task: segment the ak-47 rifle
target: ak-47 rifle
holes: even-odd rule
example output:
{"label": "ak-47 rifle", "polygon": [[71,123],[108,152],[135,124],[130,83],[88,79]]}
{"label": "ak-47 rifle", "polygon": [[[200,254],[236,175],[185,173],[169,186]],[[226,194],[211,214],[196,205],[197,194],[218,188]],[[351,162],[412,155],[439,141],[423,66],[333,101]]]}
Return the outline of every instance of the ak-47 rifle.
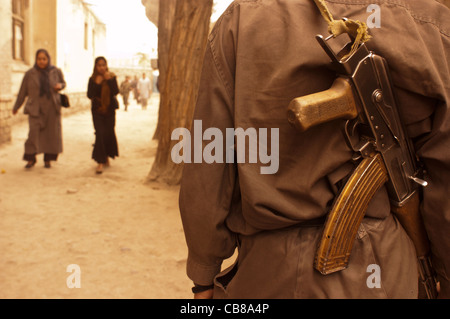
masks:
{"label": "ak-47 rifle", "polygon": [[369,51],[363,42],[356,51],[350,42],[336,55],[326,42],[333,36],[324,39],[321,35],[315,37],[332,61],[331,66],[339,75],[329,90],[297,98],[290,103],[288,111],[288,121],[300,131],[305,131],[314,126],[337,119],[345,119],[345,135],[349,146],[355,153],[354,160],[360,162],[336,200],[327,218],[321,241],[317,250],[314,265],[317,270],[325,275],[347,268],[351,252],[356,235],[370,201],[375,194],[385,184],[390,197],[392,210],[414,243],[419,262],[420,281],[423,285],[428,298],[437,298],[436,281],[433,273],[429,256],[430,248],[419,210],[419,185],[424,187],[428,184],[421,178],[421,170],[411,142],[407,135],[399,115],[393,92],[387,63],[384,58]]}

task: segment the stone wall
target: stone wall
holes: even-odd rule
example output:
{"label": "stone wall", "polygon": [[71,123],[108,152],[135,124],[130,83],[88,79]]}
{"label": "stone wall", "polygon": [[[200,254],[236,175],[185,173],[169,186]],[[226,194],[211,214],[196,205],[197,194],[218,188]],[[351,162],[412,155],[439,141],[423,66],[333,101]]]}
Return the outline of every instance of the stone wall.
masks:
{"label": "stone wall", "polygon": [[11,107],[10,109],[11,104],[11,100],[7,99],[2,99],[0,96],[0,144],[11,141]]}
{"label": "stone wall", "polygon": [[2,57],[0,60],[0,135],[0,144],[11,140],[11,106],[12,96],[11,92],[12,88],[11,77],[10,75],[12,71],[11,67],[12,55],[12,28],[11,1],[4,1],[0,7],[0,29],[2,34],[0,37],[0,56]]}

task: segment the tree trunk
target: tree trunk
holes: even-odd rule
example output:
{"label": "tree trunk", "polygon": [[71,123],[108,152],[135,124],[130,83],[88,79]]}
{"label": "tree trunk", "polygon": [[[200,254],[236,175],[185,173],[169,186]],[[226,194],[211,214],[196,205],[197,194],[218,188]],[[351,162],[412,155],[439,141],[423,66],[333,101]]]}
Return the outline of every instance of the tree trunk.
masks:
{"label": "tree trunk", "polygon": [[160,107],[159,109],[157,126],[154,134],[153,139],[159,140],[161,130],[160,127],[164,119],[161,118],[162,113],[161,111],[163,103],[166,99],[165,82],[167,74],[170,44],[175,15],[176,0],[159,0],[158,36],[158,60],[159,78],[158,82],[160,94]]}
{"label": "tree trunk", "polygon": [[146,6],[145,7],[146,14],[149,20],[156,26],[158,26],[158,18],[159,14],[160,0],[141,0],[142,5]]}
{"label": "tree trunk", "polygon": [[[174,24],[173,22],[165,79],[159,84],[162,89],[160,110],[159,139],[158,148],[155,161],[149,175],[149,180],[157,180],[173,185],[180,183],[183,165],[174,163],[171,158],[172,147],[180,141],[171,141],[172,131],[179,127],[190,128],[197,95],[204,53],[208,36],[213,3],[213,0],[176,0]],[[165,57],[159,55],[160,59]],[[160,19],[159,24],[163,23]]]}

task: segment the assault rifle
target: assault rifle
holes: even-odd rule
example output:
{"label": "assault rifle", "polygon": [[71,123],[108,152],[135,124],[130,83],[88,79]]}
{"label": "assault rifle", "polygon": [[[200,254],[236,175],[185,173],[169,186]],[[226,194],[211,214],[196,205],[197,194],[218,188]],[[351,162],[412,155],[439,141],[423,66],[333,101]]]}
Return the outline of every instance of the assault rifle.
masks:
{"label": "assault rifle", "polygon": [[297,98],[290,103],[288,111],[288,120],[294,127],[303,132],[314,126],[337,119],[346,119],[344,130],[347,143],[354,152],[354,158],[359,164],[350,177],[340,194],[336,199],[326,221],[322,237],[316,252],[314,267],[321,273],[325,275],[347,268],[351,252],[356,235],[371,199],[382,186],[386,185],[391,202],[391,209],[414,243],[419,262],[420,281],[428,299],[437,298],[436,283],[429,256],[430,250],[428,238],[424,228],[419,209],[420,201],[420,186],[424,187],[428,184],[421,178],[422,172],[418,159],[399,115],[393,92],[388,66],[385,59],[369,51],[363,42],[356,51],[351,51],[352,43],[348,43],[337,55],[326,42],[333,36],[324,39],[319,34],[316,38],[331,60],[331,67],[338,75],[331,88],[325,91]]}

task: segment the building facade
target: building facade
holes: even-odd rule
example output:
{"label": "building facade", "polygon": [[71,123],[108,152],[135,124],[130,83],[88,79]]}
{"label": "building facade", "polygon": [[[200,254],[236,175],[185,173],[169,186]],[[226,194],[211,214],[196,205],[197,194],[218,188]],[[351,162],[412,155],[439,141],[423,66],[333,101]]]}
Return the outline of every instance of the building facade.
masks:
{"label": "building facade", "polygon": [[34,65],[36,51],[41,48],[45,48],[51,56],[53,64],[63,70],[67,84],[66,92],[71,98],[72,105],[82,107],[89,104],[86,97],[87,80],[92,73],[95,56],[106,54],[106,27],[82,0],[0,0],[2,3],[0,7],[0,27],[2,31],[0,35],[0,52],[2,56],[0,63],[1,70],[0,77],[0,144],[11,140],[11,129],[13,124],[24,119],[22,112],[13,118],[11,114],[12,107],[20,87],[24,73]]}
{"label": "building facade", "polygon": [[[0,61],[0,67],[2,71],[0,74],[0,143],[1,143],[11,140],[11,124],[10,124],[12,96],[12,28],[13,24],[12,15],[12,5],[11,1],[4,1],[0,7],[0,28],[2,31],[0,37],[0,53],[3,58]],[[5,35],[9,35],[6,38]]]}

